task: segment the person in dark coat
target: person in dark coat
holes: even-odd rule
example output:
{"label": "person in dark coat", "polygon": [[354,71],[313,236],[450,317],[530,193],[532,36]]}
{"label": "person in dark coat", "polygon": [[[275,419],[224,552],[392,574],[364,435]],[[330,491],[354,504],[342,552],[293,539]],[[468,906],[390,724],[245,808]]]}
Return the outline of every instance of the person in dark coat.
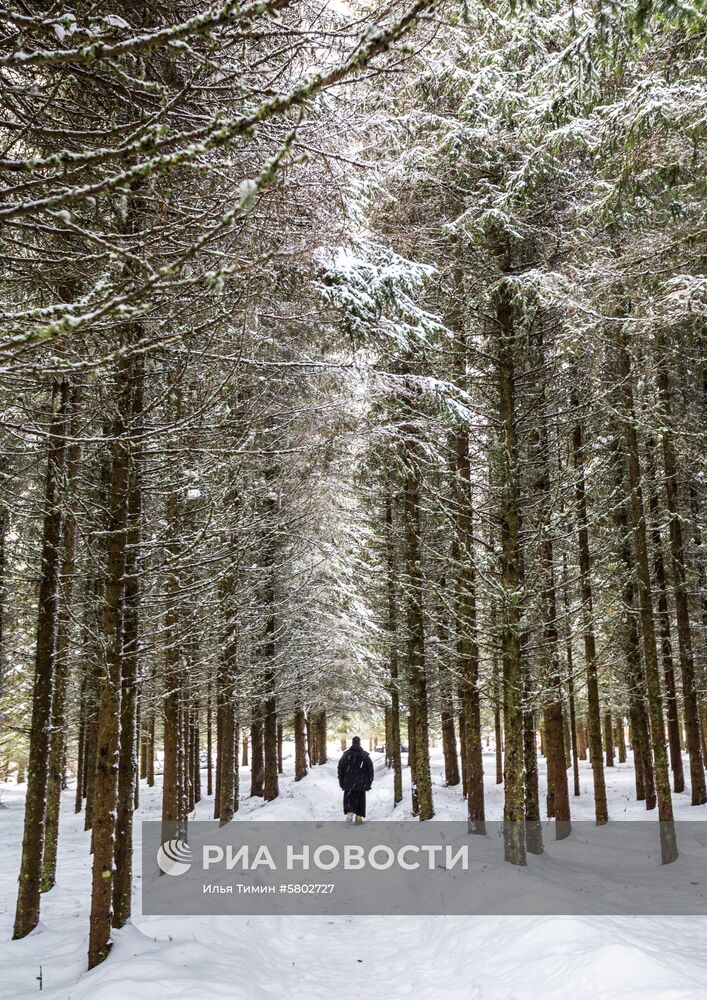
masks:
{"label": "person in dark coat", "polygon": [[341,757],[338,764],[338,779],[341,788],[344,792],[343,807],[347,822],[361,823],[366,813],[366,792],[370,790],[374,779],[374,770],[372,761],[369,755],[361,746],[360,738],[356,736],[352,740],[351,746]]}

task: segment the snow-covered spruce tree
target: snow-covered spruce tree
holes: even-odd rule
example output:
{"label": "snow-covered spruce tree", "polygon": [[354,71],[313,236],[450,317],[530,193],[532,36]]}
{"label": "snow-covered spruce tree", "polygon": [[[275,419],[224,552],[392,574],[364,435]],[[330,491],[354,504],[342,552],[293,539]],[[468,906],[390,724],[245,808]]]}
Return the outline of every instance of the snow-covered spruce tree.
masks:
{"label": "snow-covered spruce tree", "polygon": [[[40,399],[55,371],[55,399],[72,394],[64,372],[102,372],[85,394],[86,469],[101,469],[94,517],[79,525],[81,570],[95,564],[94,615],[87,614],[89,660],[80,679],[79,737],[81,782],[94,841],[94,877],[89,964],[94,965],[107,955],[111,922],[123,923],[129,913],[130,787],[134,787],[138,722],[146,721],[145,771],[160,739],[165,739],[165,820],[181,829],[198,789],[198,736],[204,666],[213,660],[213,638],[196,609],[211,556],[203,536],[216,499],[199,504],[199,489],[187,480],[210,473],[204,460],[203,421],[220,394],[194,402],[214,356],[240,362],[232,317],[240,302],[248,330],[272,257],[287,248],[277,201],[268,198],[286,162],[293,164],[297,124],[311,114],[312,132],[325,127],[316,95],[362,69],[389,49],[430,3],[392,10],[351,38],[342,16],[322,18],[316,8],[291,10],[276,0],[257,5],[182,3],[166,12],[158,5],[127,5],[105,17],[88,4],[49,16],[10,12],[3,22],[0,67],[13,86],[3,88],[5,141],[0,215],[6,247],[22,246],[4,283],[2,348],[9,386],[18,378],[37,382]],[[61,516],[72,490],[64,404],[50,428],[44,534],[47,557],[38,564],[45,593],[38,665],[28,821],[15,936],[23,936],[36,924],[46,828],[54,851],[53,796],[44,823],[47,788],[56,789],[56,765],[63,754],[65,669],[61,623],[71,606],[72,516]],[[273,226],[265,243],[247,224],[260,205]],[[50,785],[46,765],[51,725],[55,744]],[[281,27],[277,43],[264,30],[276,16]],[[88,523],[99,530],[99,545],[89,542]],[[118,796],[120,845],[116,855],[115,818]],[[155,379],[147,401],[141,387],[150,375]],[[189,459],[178,473],[169,456]],[[48,854],[47,887],[54,876]],[[256,645],[257,623],[247,640]]]}
{"label": "snow-covered spruce tree", "polygon": [[[568,816],[564,769],[574,738],[558,739],[565,728],[563,700],[575,699],[573,643],[565,644],[561,672],[558,624],[558,549],[572,554],[571,536],[579,540],[579,560],[569,578],[580,582],[574,597],[568,593],[567,616],[582,619],[589,743],[594,773],[597,823],[607,821],[601,727],[604,716],[610,763],[615,736],[621,753],[625,697],[615,669],[618,647],[609,645],[610,627],[600,628],[595,599],[596,574],[609,568],[611,532],[596,516],[593,498],[612,490],[613,473],[590,434],[595,427],[617,423],[621,378],[625,389],[631,370],[619,373],[611,346],[626,335],[644,336],[633,298],[649,294],[648,283],[622,262],[617,233],[629,225],[648,235],[653,212],[657,230],[664,238],[677,192],[689,207],[697,174],[687,155],[700,115],[695,89],[659,85],[668,102],[689,96],[681,118],[660,120],[680,160],[680,167],[651,171],[643,146],[657,89],[640,76],[653,72],[674,39],[685,37],[686,76],[692,72],[693,14],[675,9],[659,24],[645,5],[596,22],[592,11],[549,4],[515,18],[468,7],[464,18],[449,6],[442,45],[427,38],[419,73],[408,75],[409,85],[379,96],[387,156],[368,222],[378,239],[407,257],[437,267],[438,287],[420,299],[473,344],[467,382],[485,389],[483,416],[489,419],[488,394],[497,393],[491,429],[476,459],[492,471],[491,506],[479,511],[494,520],[500,499],[498,579],[502,582],[500,629],[492,630],[505,655],[506,818],[515,822],[538,819],[534,714],[544,711],[543,742],[559,784],[548,791],[564,803],[557,822],[565,829]],[[659,688],[656,684],[645,555],[639,550],[644,612],[638,663],[643,681],[631,694],[635,708],[653,711],[652,765],[660,771],[662,821],[670,823]],[[450,357],[425,357],[426,372],[450,378]],[[617,307],[616,280],[632,298],[631,316]],[[683,683],[690,717],[690,692],[694,685],[687,655]],[[634,497],[643,475],[640,461],[633,480],[621,489]],[[612,713],[601,710],[601,690],[608,709],[613,704],[620,719],[615,735]],[[509,856],[522,861],[522,844],[510,843]],[[677,554],[677,605],[684,561]],[[658,402],[654,390],[644,408],[649,415]],[[703,775],[696,767],[694,785],[699,799]],[[631,48],[628,42],[644,35],[649,44]],[[669,861],[674,849],[666,840],[664,858]],[[615,139],[628,133],[623,147]]]}

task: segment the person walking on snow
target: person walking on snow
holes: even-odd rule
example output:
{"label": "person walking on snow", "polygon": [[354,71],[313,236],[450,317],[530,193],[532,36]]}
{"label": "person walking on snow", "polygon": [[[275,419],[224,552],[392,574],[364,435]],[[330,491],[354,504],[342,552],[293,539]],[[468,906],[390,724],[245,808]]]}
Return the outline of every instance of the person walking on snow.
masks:
{"label": "person walking on snow", "polygon": [[374,779],[374,770],[372,761],[369,755],[361,746],[360,737],[354,736],[350,747],[341,757],[338,764],[338,777],[340,788],[344,791],[343,808],[347,822],[362,823],[366,813],[366,792],[370,790]]}

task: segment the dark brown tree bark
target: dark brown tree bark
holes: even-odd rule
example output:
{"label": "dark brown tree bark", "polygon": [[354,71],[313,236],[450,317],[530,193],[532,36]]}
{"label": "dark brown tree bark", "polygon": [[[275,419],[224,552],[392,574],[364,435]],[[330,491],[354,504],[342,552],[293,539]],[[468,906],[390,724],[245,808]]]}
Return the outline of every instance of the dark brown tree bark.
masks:
{"label": "dark brown tree bark", "polygon": [[114,877],[115,825],[118,787],[118,764],[122,669],[122,606],[123,602],[128,508],[129,445],[126,435],[126,426],[130,409],[131,360],[121,356],[119,363],[115,414],[112,430],[111,463],[103,625],[104,651],[99,704],[92,831],[93,859],[88,965],[93,968],[107,957],[110,947],[110,937],[113,913],[112,904]]}
{"label": "dark brown tree bark", "polygon": [[498,657],[494,652],[493,661],[493,681],[494,703],[494,723],[495,745],[496,784],[503,784],[503,742],[502,719],[501,712],[502,704]]}
{"label": "dark brown tree bark", "polygon": [[135,764],[136,768],[135,779],[133,783],[133,811],[138,810],[140,803],[140,770],[142,755],[142,745],[141,741],[142,723],[141,688],[138,680],[136,687],[136,724],[135,728],[136,738],[136,746],[135,751],[136,757]]}
{"label": "dark brown tree bark", "polygon": [[575,494],[578,549],[579,553],[580,593],[582,604],[582,623],[587,690],[588,711],[587,720],[587,738],[594,785],[595,819],[598,826],[608,822],[608,811],[603,761],[600,706],[594,621],[591,560],[585,474],[584,440],[582,423],[579,414],[579,398],[574,390],[571,397],[571,407],[577,415],[572,434],[572,451],[575,474]]}
{"label": "dark brown tree bark", "polygon": [[576,798],[580,795],[578,732],[576,713],[574,667],[574,663],[570,611],[568,573],[567,557],[564,553],[562,562],[563,598],[565,618],[565,647],[569,717],[569,737],[568,746],[572,764],[573,774],[573,793]]}
{"label": "dark brown tree bark", "polygon": [[624,644],[624,654],[634,755],[637,800],[646,802],[647,811],[655,808],[657,803],[647,708],[647,699],[645,679],[641,666],[640,641],[637,616],[635,610],[634,561],[628,531],[628,517],[625,503],[619,503],[616,509],[615,517],[620,543],[620,552],[625,574],[622,597],[624,608],[624,616],[622,632]]}
{"label": "dark brown tree bark", "polygon": [[[437,613],[437,646],[440,651],[438,658],[438,686],[440,713],[442,746],[444,763],[445,785],[452,786],[459,784],[460,780],[457,751],[454,704],[454,689],[452,677],[449,670],[445,654],[448,642],[448,637],[446,624],[447,612],[446,606],[442,602]],[[442,594],[446,591],[446,581],[443,576],[439,581],[439,587]]]}
{"label": "dark brown tree bark", "polygon": [[[703,536],[701,526],[702,519],[698,494],[694,484],[691,480],[688,484],[690,497],[695,573],[698,593],[700,594],[701,641],[699,645],[700,656],[696,666],[698,705],[702,746],[703,761],[707,762],[707,572],[703,544]],[[707,367],[706,365],[703,388],[703,398],[707,403]]]}
{"label": "dark brown tree bark", "polygon": [[[500,627],[503,686],[504,770],[504,844],[506,860],[517,865],[526,865],[525,838],[525,782],[522,699],[524,686],[520,642],[520,601],[521,579],[520,544],[520,497],[515,400],[515,363],[516,339],[509,289],[501,283],[496,294],[494,347],[496,351],[498,407],[500,425],[498,473],[501,555],[500,560],[503,600],[500,610]],[[501,265],[505,274],[510,268],[507,251]]]}
{"label": "dark brown tree bark", "polygon": [[389,638],[389,691],[390,697],[388,741],[386,745],[389,765],[393,770],[393,791],[394,807],[403,799],[403,791],[400,725],[399,663],[398,630],[397,585],[398,575],[393,524],[392,484],[387,494],[385,515],[387,572],[386,578],[387,596],[387,623]]}
{"label": "dark brown tree bark", "polygon": [[[539,429],[531,436],[531,454],[535,470],[534,490],[540,513],[540,560],[542,571],[541,593],[539,602],[542,616],[542,669],[545,689],[544,722],[547,764],[547,815],[555,819],[556,839],[563,839],[571,834],[569,797],[565,748],[561,663],[560,658],[553,542],[548,521],[552,503],[548,453],[549,445],[545,421],[544,390],[538,410]],[[541,331],[537,336],[540,360],[544,360],[544,349]]]}
{"label": "dark brown tree bark", "polygon": [[412,746],[410,758],[414,781],[412,785],[413,807],[417,807],[420,820],[429,820],[434,815],[429,757],[428,709],[423,610],[423,580],[421,562],[419,472],[414,446],[408,435],[405,442],[405,474],[403,495],[405,551],[407,648],[405,654],[411,705],[412,725]]}
{"label": "dark brown tree bark", "polygon": [[307,774],[306,747],[306,732],[304,710],[299,706],[294,715],[294,740],[295,762],[295,781],[301,781]]}
{"label": "dark brown tree bark", "polygon": [[263,742],[263,727],[260,715],[261,709],[257,704],[253,709],[250,733],[251,757],[251,784],[250,795],[263,797],[264,771]]}
{"label": "dark brown tree bark", "polygon": [[683,791],[685,786],[681,747],[679,719],[672,650],[670,617],[662,539],[660,529],[660,514],[658,498],[655,482],[655,442],[651,439],[648,443],[647,451],[646,476],[651,524],[650,535],[653,548],[653,564],[657,597],[657,606],[656,611],[664,682],[671,770],[673,774],[673,787],[675,792],[679,793]]}
{"label": "dark brown tree bark", "polygon": [[74,810],[75,814],[80,813],[83,805],[85,778],[84,780],[85,755],[85,743],[87,724],[86,698],[87,694],[86,673],[84,668],[81,682],[77,742],[77,763],[76,784],[75,803]]}
{"label": "dark brown tree bark", "polygon": [[221,665],[217,674],[216,683],[216,760],[214,775],[214,819],[218,819],[220,815],[221,768],[223,761],[223,752],[219,750],[223,745],[222,731],[223,721],[223,710],[222,705],[223,697],[222,693],[221,672]]}
{"label": "dark brown tree bark", "polygon": [[37,617],[37,631],[31,725],[22,853],[13,939],[22,938],[35,928],[39,920],[42,865],[45,831],[46,802],[58,616],[62,526],[61,489],[66,447],[66,413],[69,397],[69,383],[65,380],[54,384],[52,399],[52,415],[49,432],[43,502],[44,508]]}
{"label": "dark brown tree bark", "polygon": [[224,624],[223,646],[216,677],[217,747],[216,778],[216,793],[214,805],[214,815],[222,825],[232,820],[239,807],[239,742],[236,712],[236,684],[238,667],[240,614],[238,603],[238,583],[241,545],[239,531],[240,492],[236,476],[232,474],[228,489],[228,507],[235,526],[229,532],[229,557],[228,568],[221,585],[220,592]]}
{"label": "dark brown tree bark", "polygon": [[213,725],[212,714],[212,698],[211,689],[209,689],[207,702],[206,721],[206,745],[207,767],[207,796],[213,796]]}
{"label": "dark brown tree bark", "polygon": [[408,717],[408,764],[410,769],[411,791],[411,809],[412,815],[419,818],[420,812],[419,799],[415,774],[416,764],[416,730],[415,709],[412,705]]}
{"label": "dark brown tree bark", "polygon": [[[259,648],[259,656],[263,662],[262,679],[262,688],[264,695],[262,706],[263,730],[263,759],[264,765],[263,796],[266,801],[272,801],[279,796],[278,773],[277,711],[275,667],[276,601],[275,579],[277,552],[277,535],[272,527],[266,539],[261,560],[264,578],[261,588],[261,600],[265,615],[264,631]],[[275,491],[271,485],[277,474],[276,466],[269,464],[265,471],[266,494],[263,504],[266,521],[272,525],[276,523],[279,502]]]}
{"label": "dark brown tree bark", "polygon": [[145,713],[142,704],[140,706],[140,724],[139,737],[140,741],[139,762],[139,780],[146,780],[147,776],[147,761],[148,739],[148,726],[149,722],[145,718]]}
{"label": "dark brown tree bark", "polygon": [[[537,748],[536,714],[533,706],[538,700],[532,684],[529,656],[527,652],[529,635],[526,629],[521,635],[520,649],[523,686],[522,708],[523,712],[523,758],[525,770],[524,792],[525,804],[525,832],[526,848],[529,853],[538,855],[544,852],[541,821]],[[521,558],[521,582],[524,578],[524,564]],[[541,727],[540,738],[542,749],[543,731]]]}
{"label": "dark brown tree bark", "polygon": [[[98,677],[91,675],[88,699],[85,745],[85,761],[83,770],[85,807],[84,820],[84,828],[89,831],[92,827],[95,784],[96,758],[98,731],[98,693],[97,689]],[[97,673],[98,663],[91,663],[91,671]]]}
{"label": "dark brown tree bark", "polygon": [[167,580],[165,628],[163,719],[163,742],[162,839],[162,843],[174,839],[185,839],[186,831],[181,824],[183,812],[181,800],[183,792],[181,758],[183,753],[182,742],[181,711],[183,676],[183,666],[180,653],[180,610],[179,599],[181,587],[178,571],[180,528],[177,496],[173,491],[167,499],[167,518],[170,534],[168,550],[172,560]]}
{"label": "dark brown tree bark", "polygon": [[156,717],[154,707],[152,707],[150,713],[148,729],[147,752],[147,777],[146,779],[148,787],[154,787],[155,783],[155,771],[154,767],[155,761],[155,735]]}
{"label": "dark brown tree bark", "polygon": [[327,713],[324,708],[317,714],[317,763],[321,765],[327,763]]}
{"label": "dark brown tree bark", "polygon": [[[466,428],[458,428],[453,437],[454,453],[454,474],[453,491],[455,534],[453,553],[456,568],[455,591],[455,620],[457,631],[457,671],[460,679],[459,688],[461,705],[464,716],[464,741],[461,748],[466,774],[466,793],[470,830],[479,833],[485,833],[485,813],[481,732],[481,711],[479,687],[479,651],[477,631],[475,564],[473,542],[473,516],[468,432]],[[456,336],[457,353],[467,354],[465,344]]]}
{"label": "dark brown tree bark", "polygon": [[671,388],[668,371],[660,340],[657,344],[659,358],[658,379],[658,392],[663,415],[662,447],[665,476],[666,505],[669,513],[669,529],[672,577],[683,693],[683,708],[687,748],[690,764],[691,798],[692,806],[707,803],[707,786],[702,752],[700,726],[696,689],[683,528],[683,515],[679,496],[677,459],[674,445]]}
{"label": "dark brown tree bark", "polygon": [[446,786],[457,786],[460,782],[460,775],[458,762],[453,695],[453,689],[450,678],[444,666],[440,666],[440,709],[445,780]]}
{"label": "dark brown tree bark", "polygon": [[[7,609],[7,564],[6,539],[9,523],[9,514],[4,504],[0,503],[0,700],[3,696],[6,668],[5,624]],[[3,734],[2,729],[0,729],[0,738]],[[9,778],[9,772],[5,779]]]}
{"label": "dark brown tree bark", "polygon": [[[51,744],[48,768],[46,822],[42,877],[42,892],[50,890],[55,885],[58,842],[61,792],[66,763],[66,705],[69,668],[70,631],[76,545],[76,520],[72,509],[80,461],[80,445],[73,440],[65,448],[65,511],[62,528],[62,547],[55,661],[55,681],[52,705]],[[66,415],[68,432],[72,440],[77,436],[79,395],[77,386],[69,388]]]}
{"label": "dark brown tree bark", "polygon": [[535,724],[535,713],[530,709],[523,712],[523,719],[524,723],[523,738],[523,744],[525,767],[525,812],[526,846],[528,852],[532,854],[541,854],[544,850],[543,846],[540,807],[538,765],[537,767],[537,734]]}
{"label": "dark brown tree bark", "polygon": [[311,719],[309,715],[305,714],[305,725],[306,747],[307,756],[310,768],[316,764],[316,759],[314,751],[314,733]]}
{"label": "dark brown tree bark", "polygon": [[611,709],[606,709],[604,716],[604,742],[606,758],[606,767],[614,767],[614,761],[613,723]]}
{"label": "dark brown tree bark", "polygon": [[[120,741],[118,775],[118,796],[115,837],[115,871],[113,891],[113,927],[122,927],[130,919],[132,894],[133,817],[138,779],[137,756],[139,661],[139,614],[140,592],[138,554],[141,536],[142,499],[140,457],[137,447],[131,442],[128,454],[129,466],[128,483],[126,552],[125,550],[122,619],[122,669],[120,719]],[[132,364],[131,375],[130,420],[133,434],[139,433],[142,419],[144,384],[144,359],[138,355]]]}
{"label": "dark brown tree bark", "polygon": [[[469,428],[461,422],[452,433],[452,498],[455,535],[453,549],[455,571],[454,609],[457,634],[456,650],[460,700],[465,722],[461,751],[466,773],[466,793],[470,830],[485,833],[485,813],[479,677],[479,646],[477,630],[476,589],[476,570],[473,531],[474,514],[471,475]],[[461,310],[464,294],[464,277],[461,265],[455,268],[452,326],[454,331],[453,358],[455,383],[463,390],[467,387],[468,347]]]}
{"label": "dark brown tree bark", "polygon": [[643,502],[642,483],[633,389],[633,376],[625,331],[620,331],[617,341],[619,357],[619,370],[622,380],[623,431],[627,457],[629,493],[629,513],[635,552],[645,671],[661,839],[661,854],[663,863],[671,863],[678,855],[674,825],[663,717],[663,709],[654,620],[651,580]]}
{"label": "dark brown tree bark", "polygon": [[263,747],[264,767],[263,796],[266,801],[270,801],[278,797],[279,793],[278,776],[278,753],[276,700],[273,693],[274,677],[268,675],[265,682],[268,694],[263,703],[264,718],[263,723]]}
{"label": "dark brown tree bark", "polygon": [[222,825],[232,820],[238,809],[239,801],[239,780],[238,761],[239,737],[234,704],[234,690],[229,682],[222,693],[221,722],[218,750],[218,771],[220,778],[218,819]]}
{"label": "dark brown tree bark", "polygon": [[235,560],[224,587],[224,597],[227,610],[227,630],[217,676],[217,736],[216,791],[214,806],[214,815],[222,825],[232,820],[239,807],[240,784],[239,779],[239,730],[236,711],[236,687],[238,644],[238,612],[235,604],[236,582],[233,567]]}
{"label": "dark brown tree bark", "polygon": [[619,763],[625,763],[627,759],[627,751],[625,739],[623,713],[621,710],[616,721],[616,743]]}

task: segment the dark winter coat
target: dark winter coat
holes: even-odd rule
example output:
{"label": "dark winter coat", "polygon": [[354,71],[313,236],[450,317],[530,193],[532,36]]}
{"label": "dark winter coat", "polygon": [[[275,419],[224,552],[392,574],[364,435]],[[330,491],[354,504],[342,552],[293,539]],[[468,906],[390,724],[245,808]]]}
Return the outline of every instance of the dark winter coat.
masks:
{"label": "dark winter coat", "polygon": [[368,753],[359,746],[352,746],[340,758],[338,766],[338,778],[340,786],[344,791],[343,810],[345,814],[353,813],[358,816],[365,817],[366,812],[365,792],[370,790],[374,777],[374,770],[372,761]]}
{"label": "dark winter coat", "polygon": [[374,778],[374,770],[372,761],[368,753],[359,746],[351,746],[341,757],[338,764],[338,778],[341,789],[345,791],[370,791]]}

